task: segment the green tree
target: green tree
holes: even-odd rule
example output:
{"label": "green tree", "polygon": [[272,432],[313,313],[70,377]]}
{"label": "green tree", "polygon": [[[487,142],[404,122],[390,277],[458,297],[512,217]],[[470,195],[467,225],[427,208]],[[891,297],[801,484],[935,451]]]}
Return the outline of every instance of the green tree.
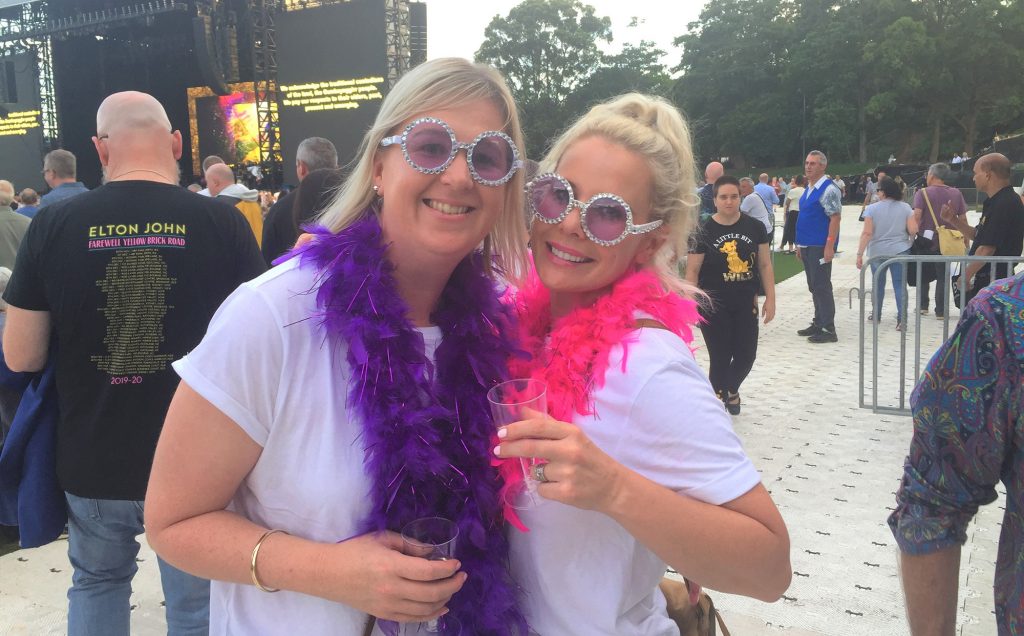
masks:
{"label": "green tree", "polygon": [[566,100],[563,114],[568,122],[583,114],[588,109],[595,104],[626,92],[638,92],[668,97],[671,92],[672,82],[667,70],[660,60],[666,54],[651,42],[642,40],[637,44],[626,44],[620,53],[612,56],[606,56],[602,65],[593,72],[586,82],[576,89]]}
{"label": "green tree", "polygon": [[871,156],[880,159],[893,151],[906,158],[945,121],[932,97],[943,81],[937,37],[924,24],[922,3],[950,0],[816,0],[722,0],[710,5],[676,42],[683,49],[674,96],[692,118],[701,150],[707,155],[741,156],[753,163],[791,163],[802,151],[820,148],[836,159],[867,161]]}
{"label": "green tree", "polygon": [[674,41],[683,48],[680,64],[674,69],[683,73],[672,90],[674,98],[690,118],[700,154],[708,158],[728,155],[741,165],[748,163],[764,165],[782,154],[791,154],[799,145],[800,112],[798,95],[789,92],[783,81],[794,24],[785,17],[793,13],[793,3],[762,0],[722,0],[705,5],[698,21],[688,25],[688,32]]}
{"label": "green tree", "polygon": [[892,75],[874,59],[865,56],[865,48],[873,46],[884,37],[885,28],[911,10],[910,0],[850,0],[837,4],[822,0],[800,0],[795,17],[796,38],[788,69],[799,89],[808,99],[807,147],[820,147],[833,157],[868,162],[871,156],[879,160],[896,148],[893,133],[903,130],[887,119],[879,104],[871,105],[873,96],[902,81],[898,75]]}
{"label": "green tree", "polygon": [[876,84],[876,91],[867,104],[867,112],[877,120],[885,122],[884,129],[889,132],[899,147],[895,152],[898,160],[909,160],[918,140],[931,133],[930,162],[937,159],[939,148],[943,106],[935,98],[935,93],[948,84],[949,76],[939,63],[938,47],[934,37],[930,36],[923,21],[904,15],[885,28],[880,39],[864,46],[863,60],[878,72],[879,79]]}
{"label": "green tree", "polygon": [[525,0],[512,9],[506,17],[495,16],[486,29],[484,41],[476,53],[476,60],[493,65],[505,75],[522,114],[530,155],[538,156],[566,121],[566,101],[572,93],[587,82],[604,61],[598,41],[611,42],[612,38],[610,19],[596,15],[593,7],[576,0]]}
{"label": "green tree", "polygon": [[1024,4],[1019,1],[979,0],[970,3],[954,4],[930,0],[927,4],[935,10],[942,9],[953,27],[939,37],[943,44],[942,53],[947,60],[952,78],[951,87],[938,99],[948,97],[950,115],[963,131],[965,151],[973,155],[980,134],[992,134],[993,129],[1014,119],[1024,105],[1024,88],[1018,78],[1024,63]]}

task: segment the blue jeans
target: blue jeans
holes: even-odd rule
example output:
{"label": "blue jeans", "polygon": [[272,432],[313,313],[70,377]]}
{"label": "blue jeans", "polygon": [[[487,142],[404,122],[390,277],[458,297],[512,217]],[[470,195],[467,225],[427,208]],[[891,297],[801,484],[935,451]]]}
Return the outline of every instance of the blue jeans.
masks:
{"label": "blue jeans", "polygon": [[[897,322],[904,322],[906,306],[904,294],[904,264],[898,263],[886,268],[892,280],[897,304]],[[871,262],[872,282],[878,287],[873,287],[873,311],[875,320],[880,320],[886,285],[885,272],[877,280],[875,276],[877,271],[884,261]],[[912,252],[908,250],[896,256],[908,255]]]}
{"label": "blue jeans", "polygon": [[[69,524],[69,559],[74,569],[72,586],[69,590],[68,631],[69,636],[127,636],[130,632],[130,607],[131,581],[138,569],[135,559],[141,548],[136,537],[143,533],[143,501],[88,499],[65,493],[68,504]],[[174,636],[206,636],[209,631],[209,582],[181,571],[158,559],[165,602],[168,634]]]}

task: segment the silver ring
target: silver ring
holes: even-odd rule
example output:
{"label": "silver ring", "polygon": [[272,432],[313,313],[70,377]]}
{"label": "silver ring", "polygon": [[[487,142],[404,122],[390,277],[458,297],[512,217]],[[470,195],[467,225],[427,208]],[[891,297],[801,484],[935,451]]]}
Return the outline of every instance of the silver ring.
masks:
{"label": "silver ring", "polygon": [[546,464],[542,463],[537,463],[532,468],[533,474],[533,478],[537,481],[543,483],[548,483],[550,480],[546,477],[545,472],[545,468]]}

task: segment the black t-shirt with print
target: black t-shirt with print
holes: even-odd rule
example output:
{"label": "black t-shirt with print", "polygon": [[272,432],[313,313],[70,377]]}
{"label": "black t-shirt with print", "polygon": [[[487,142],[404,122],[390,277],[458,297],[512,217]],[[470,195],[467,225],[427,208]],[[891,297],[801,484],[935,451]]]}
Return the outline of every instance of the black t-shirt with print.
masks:
{"label": "black t-shirt with print", "polygon": [[265,267],[253,235],[243,216],[231,206],[175,186],[146,181],[114,182],[39,211],[25,236],[4,299],[18,308],[49,312],[56,341],[57,387],[60,411],[57,440],[57,468],[61,487],[75,495],[93,498],[143,500],[156,443],[178,377],[169,365],[199,343],[215,310],[238,285],[260,274]]}
{"label": "black t-shirt with print", "polygon": [[733,225],[721,225],[712,216],[703,223],[698,231],[693,252],[704,256],[697,283],[714,298],[726,295],[753,295],[758,292],[759,278],[757,258],[759,245],[768,243],[767,233],[763,223],[747,215],[741,214]]}
{"label": "black t-shirt with print", "polygon": [[[1005,187],[983,203],[982,216],[975,229],[976,233],[970,252],[973,256],[980,245],[996,247],[994,256],[1020,256],[1024,247],[1024,204],[1011,187]],[[1011,275],[1013,265],[997,264],[994,279],[990,275],[990,265],[985,265],[976,274],[982,281],[1006,278]]]}

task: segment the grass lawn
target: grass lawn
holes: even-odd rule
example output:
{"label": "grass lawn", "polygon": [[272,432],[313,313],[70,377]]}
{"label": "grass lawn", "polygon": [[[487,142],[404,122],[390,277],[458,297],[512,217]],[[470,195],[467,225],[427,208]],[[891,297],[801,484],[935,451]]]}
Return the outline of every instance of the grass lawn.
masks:
{"label": "grass lawn", "polygon": [[776,252],[774,260],[774,275],[776,284],[777,284],[793,276],[803,272],[803,267],[801,261],[794,255]]}

